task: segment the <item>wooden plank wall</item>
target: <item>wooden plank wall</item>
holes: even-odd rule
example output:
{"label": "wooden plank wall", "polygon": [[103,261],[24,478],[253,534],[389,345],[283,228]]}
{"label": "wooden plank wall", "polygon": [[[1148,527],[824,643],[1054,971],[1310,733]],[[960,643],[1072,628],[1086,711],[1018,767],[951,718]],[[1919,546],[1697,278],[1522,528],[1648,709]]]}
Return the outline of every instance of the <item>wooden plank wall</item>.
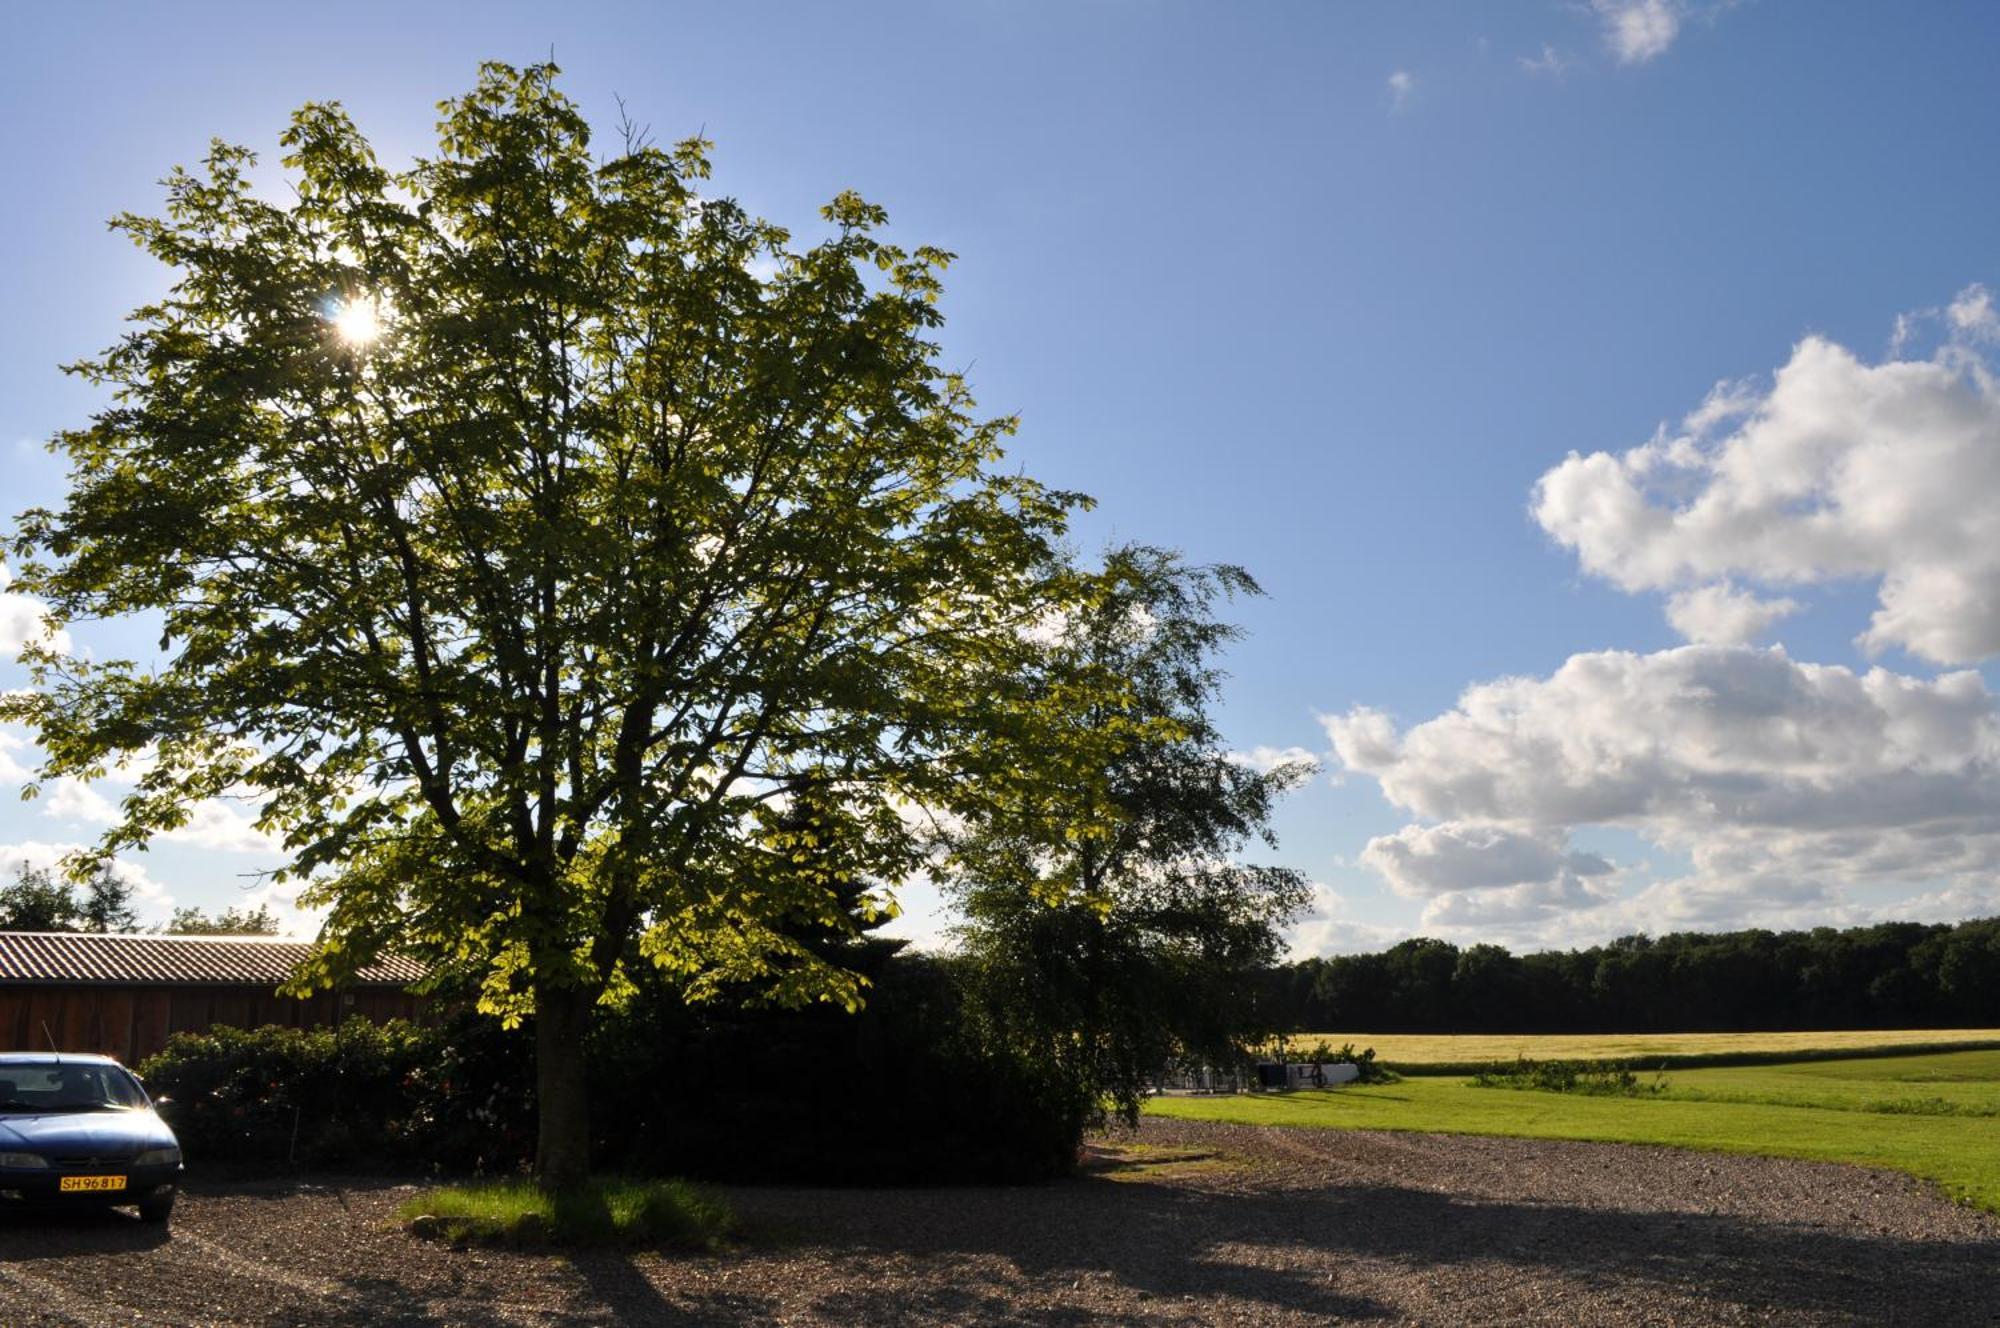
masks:
{"label": "wooden plank wall", "polygon": [[106,1053],[131,1066],[162,1049],[171,1033],[204,1031],[219,1024],[248,1028],[272,1024],[298,1027],[327,1026],[358,1014],[380,1023],[392,1018],[418,1019],[424,1011],[424,999],[392,988],[318,994],[305,1000],[276,996],[269,987],[23,986],[0,986],[0,1051],[48,1050],[51,1035],[60,1051]]}

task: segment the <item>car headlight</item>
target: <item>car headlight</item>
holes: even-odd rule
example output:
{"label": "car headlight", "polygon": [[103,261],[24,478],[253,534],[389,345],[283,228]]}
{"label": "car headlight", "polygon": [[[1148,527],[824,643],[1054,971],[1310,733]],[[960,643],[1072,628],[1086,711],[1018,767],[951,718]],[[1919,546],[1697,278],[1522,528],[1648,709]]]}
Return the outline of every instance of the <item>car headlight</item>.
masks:
{"label": "car headlight", "polygon": [[5,1152],[0,1154],[0,1168],[17,1169],[46,1169],[48,1163],[42,1156],[29,1153]]}
{"label": "car headlight", "polygon": [[175,1165],[182,1163],[182,1154],[178,1146],[152,1149],[142,1152],[133,1159],[133,1165],[138,1166]]}

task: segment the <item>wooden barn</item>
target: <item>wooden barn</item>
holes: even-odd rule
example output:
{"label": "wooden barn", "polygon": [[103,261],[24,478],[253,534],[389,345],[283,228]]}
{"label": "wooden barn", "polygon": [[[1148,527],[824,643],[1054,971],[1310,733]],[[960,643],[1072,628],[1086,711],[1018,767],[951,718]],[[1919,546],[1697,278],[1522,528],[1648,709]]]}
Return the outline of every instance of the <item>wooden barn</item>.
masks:
{"label": "wooden barn", "polygon": [[425,1000],[407,989],[424,971],[413,959],[391,958],[363,971],[352,985],[303,999],[279,996],[275,990],[312,949],[308,943],[267,938],[0,932],[0,1050],[56,1050],[110,1054],[131,1065],[162,1049],[171,1034],[225,1025],[247,1028],[270,1024],[297,1026],[331,1025],[357,1014],[379,1021],[420,1016]]}

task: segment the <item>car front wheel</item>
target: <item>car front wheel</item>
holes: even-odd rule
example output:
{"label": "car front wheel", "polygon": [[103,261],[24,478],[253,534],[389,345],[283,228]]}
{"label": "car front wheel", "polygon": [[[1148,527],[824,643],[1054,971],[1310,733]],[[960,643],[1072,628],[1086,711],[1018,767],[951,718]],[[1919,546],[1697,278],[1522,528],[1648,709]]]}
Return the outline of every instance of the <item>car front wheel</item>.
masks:
{"label": "car front wheel", "polygon": [[155,1194],[139,1201],[137,1206],[140,1218],[145,1222],[163,1224],[168,1222],[173,1209],[176,1195],[174,1191],[169,1190],[162,1194]]}

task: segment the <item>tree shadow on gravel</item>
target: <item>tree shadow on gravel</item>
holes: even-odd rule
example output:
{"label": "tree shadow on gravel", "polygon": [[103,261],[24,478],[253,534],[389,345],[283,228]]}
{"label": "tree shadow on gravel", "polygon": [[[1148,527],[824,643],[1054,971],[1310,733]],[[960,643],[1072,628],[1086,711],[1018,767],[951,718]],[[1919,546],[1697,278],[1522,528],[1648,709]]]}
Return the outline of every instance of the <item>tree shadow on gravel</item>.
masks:
{"label": "tree shadow on gravel", "polygon": [[[322,1300],[308,1317],[301,1317],[295,1322],[317,1328],[520,1328],[521,1316],[473,1301],[455,1300],[435,1310],[419,1302],[412,1288],[402,1281],[386,1278],[350,1278],[342,1280],[342,1294],[336,1299]],[[572,1319],[566,1316],[561,1323],[616,1323],[615,1319]]]}
{"label": "tree shadow on gravel", "polygon": [[183,1193],[217,1197],[248,1197],[281,1199],[300,1194],[326,1192],[368,1193],[386,1191],[415,1194],[426,1186],[449,1182],[402,1176],[377,1176],[311,1172],[274,1173],[268,1169],[246,1168],[204,1170],[183,1180],[181,1186]]}
{"label": "tree shadow on gravel", "polygon": [[171,1231],[165,1224],[143,1222],[128,1211],[110,1207],[57,1209],[12,1206],[0,1209],[0,1264],[88,1255],[122,1253],[156,1248],[170,1241]]}
{"label": "tree shadow on gravel", "polygon": [[615,1323],[626,1324],[709,1326],[721,1323],[763,1324],[770,1321],[770,1305],[761,1299],[735,1293],[708,1290],[682,1298],[679,1303],[668,1299],[629,1258],[616,1253],[597,1251],[570,1254],[569,1263],[582,1278],[596,1303],[612,1312]]}
{"label": "tree shadow on gravel", "polygon": [[764,1324],[770,1322],[770,1305],[761,1298],[719,1291],[698,1292],[668,1299],[626,1255],[607,1251],[572,1252],[564,1260],[580,1282],[559,1311],[506,1309],[481,1301],[475,1286],[433,1308],[418,1303],[409,1285],[390,1278],[346,1278],[339,1298],[320,1302],[311,1318],[300,1320],[320,1328],[521,1328],[523,1321],[571,1326],[661,1325],[665,1328],[706,1328],[721,1324]]}
{"label": "tree shadow on gravel", "polygon": [[[1929,1323],[1992,1323],[2000,1277],[2000,1246],[1873,1237],[1718,1215],[1628,1211],[1460,1199],[1426,1190],[1369,1184],[1223,1194],[1141,1181],[1083,1181],[1046,1190],[899,1196],[888,1221],[871,1213],[866,1200],[813,1195],[824,1250],[878,1264],[899,1258],[963,1263],[965,1275],[894,1286],[886,1306],[846,1292],[825,1297],[814,1306],[831,1320],[899,1324],[949,1320],[999,1323],[1064,1322],[1060,1311],[1023,1308],[1002,1285],[980,1288],[977,1265],[1010,1264],[1031,1285],[1062,1287],[1096,1273],[1159,1301],[1233,1298],[1304,1316],[1358,1318],[1440,1313],[1492,1319],[1501,1308],[1469,1297],[1540,1277],[1626,1296],[1686,1298],[1755,1315],[1777,1313],[1844,1319],[1888,1315]],[[1423,1304],[1385,1304],[1372,1297],[1361,1258],[1473,1288],[1461,1306],[1432,1290]],[[1079,1311],[1073,1322],[1114,1323],[1137,1316]]]}
{"label": "tree shadow on gravel", "polygon": [[[516,1328],[526,1321],[576,1326],[761,1324],[801,1311],[834,1324],[1129,1325],[1195,1316],[1319,1320],[1384,1318],[1495,1322],[1560,1305],[1573,1320],[1622,1312],[1656,1322],[1780,1318],[1991,1324],[2000,1272],[2000,1242],[1933,1241],[1716,1214],[1628,1211],[1563,1204],[1465,1198],[1411,1186],[1341,1183],[1222,1189],[1168,1178],[1130,1177],[1008,1189],[869,1191],[737,1190],[730,1196],[753,1227],[780,1220],[795,1238],[737,1254],[660,1262],[614,1250],[483,1256],[533,1263],[488,1271],[472,1260],[440,1264],[440,1251],[387,1256],[360,1276],[300,1266],[251,1275],[241,1288],[295,1322],[359,1328]],[[27,1262],[79,1256],[61,1283],[76,1295],[94,1294],[93,1255],[116,1256],[161,1245],[168,1233],[117,1210],[0,1213],[0,1301],[8,1278],[57,1280],[56,1271]],[[348,1194],[389,1183],[327,1179],[307,1183]],[[340,1279],[330,1296],[304,1285],[309,1276]],[[1856,1194],[1854,1223],[1865,1221],[1867,1197]],[[234,1279],[250,1271],[223,1266],[212,1273]]]}
{"label": "tree shadow on gravel", "polygon": [[[1075,1304],[1025,1303],[1017,1291],[1003,1286],[943,1285],[912,1290],[899,1286],[884,1287],[880,1293],[844,1292],[821,1297],[813,1306],[830,1323],[881,1325],[980,1324],[1003,1328],[1055,1325],[1065,1328],[1111,1328],[1114,1324],[1136,1328],[1160,1322],[1160,1317],[1144,1306],[1127,1311]],[[1255,1278],[1231,1277],[1230,1290],[1235,1296],[1263,1302],[1323,1323],[1400,1317],[1399,1311],[1372,1299],[1337,1294],[1325,1286],[1269,1269],[1259,1269]],[[1178,1310],[1177,1297],[1159,1297],[1160,1311]],[[1189,1292],[1186,1299],[1202,1299],[1199,1292]],[[763,1320],[742,1319],[728,1321],[747,1324]]]}
{"label": "tree shadow on gravel", "polygon": [[[1356,1184],[1227,1193],[1169,1182],[1087,1180],[1014,1190],[737,1192],[748,1218],[780,1210],[801,1234],[797,1247],[843,1266],[843,1286],[810,1299],[810,1311],[829,1323],[1130,1326],[1195,1312],[1290,1315],[1321,1321],[1411,1317],[1488,1322],[1510,1318],[1510,1294],[1567,1296],[1575,1316],[1588,1319],[1595,1296],[1649,1309],[1653,1318],[1897,1319],[1939,1325],[1993,1322],[1992,1288],[2000,1283],[2000,1244],[1912,1240],[1697,1213],[1641,1212],[1461,1198],[1420,1188]],[[669,1264],[651,1271],[620,1252],[590,1251],[562,1256],[566,1298],[551,1322],[566,1324],[706,1325],[761,1324],[800,1304],[774,1283],[771,1296],[702,1286]],[[469,1297],[433,1314],[411,1300],[409,1289],[387,1281],[349,1284],[354,1299],[316,1322],[346,1325],[506,1325],[514,1320]],[[789,1252],[753,1250],[739,1258],[764,1263],[774,1279],[812,1274],[789,1266]]]}

